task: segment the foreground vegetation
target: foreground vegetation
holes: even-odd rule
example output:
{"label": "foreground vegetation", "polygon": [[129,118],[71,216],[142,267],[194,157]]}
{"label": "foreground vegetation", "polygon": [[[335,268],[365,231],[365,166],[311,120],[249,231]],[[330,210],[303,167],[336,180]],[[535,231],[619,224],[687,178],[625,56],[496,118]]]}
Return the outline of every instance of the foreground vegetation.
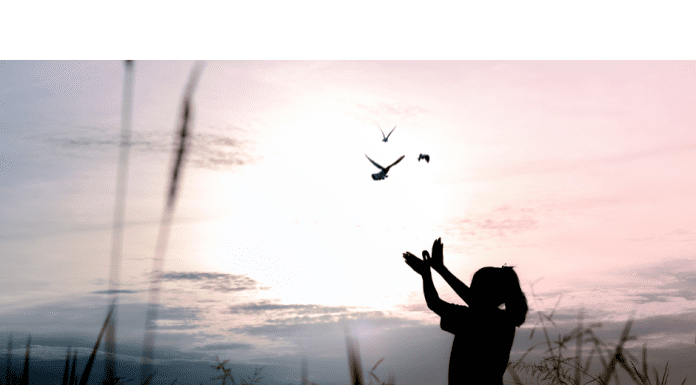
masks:
{"label": "foreground vegetation", "polygon": [[[553,312],[549,315],[538,311],[539,320],[544,336],[544,341],[528,349],[519,360],[508,363],[508,370],[516,385],[527,384],[545,384],[552,385],[561,384],[584,385],[593,384],[602,385],[614,383],[620,384],[619,374],[622,370],[637,385],[666,385],[669,377],[669,364],[667,363],[661,373],[653,365],[651,373],[647,360],[647,346],[643,344],[641,361],[625,348],[626,342],[638,339],[630,334],[633,318],[627,321],[616,345],[612,347],[601,340],[593,330],[602,326],[598,322],[584,328],[582,312],[578,315],[578,326],[564,335],[559,335],[557,340],[550,340],[546,322],[553,324]],[[525,356],[540,345],[547,347],[539,362],[525,362]],[[591,345],[590,353],[583,359],[583,346]],[[599,362],[599,370],[591,371],[591,367],[594,362]],[[575,346],[575,354],[567,356],[571,344]],[[522,381],[521,374],[529,379]],[[685,384],[687,378],[683,378],[681,385]]]}

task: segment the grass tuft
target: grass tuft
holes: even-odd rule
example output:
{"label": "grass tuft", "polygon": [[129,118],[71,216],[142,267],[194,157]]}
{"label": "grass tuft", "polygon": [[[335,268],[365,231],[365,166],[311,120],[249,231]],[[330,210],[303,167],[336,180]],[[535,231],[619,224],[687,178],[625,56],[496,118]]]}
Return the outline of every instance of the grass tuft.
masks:
{"label": "grass tuft", "polygon": [[[593,329],[601,326],[601,323],[595,323],[586,328],[583,324],[584,313],[581,309],[578,316],[578,326],[567,334],[558,336],[556,341],[551,341],[547,328],[547,323],[552,323],[553,312],[548,315],[539,311],[539,319],[533,330],[540,324],[545,337],[544,341],[531,347],[516,361],[508,363],[508,370],[515,384],[519,385],[523,383],[518,373],[523,373],[532,381],[537,384],[552,385],[562,384],[567,385],[588,385],[592,384],[605,385],[613,383],[620,384],[619,375],[619,369],[625,372],[633,383],[640,385],[666,385],[669,375],[669,362],[665,366],[661,376],[656,367],[652,367],[653,371],[654,383],[648,374],[647,347],[643,345],[641,362],[628,351],[624,349],[626,342],[636,340],[636,336],[629,335],[633,322],[633,315],[629,318],[624,327],[616,346],[611,347],[597,337]],[[526,362],[525,357],[534,349],[543,344],[548,346],[539,362]],[[582,347],[584,343],[592,343],[592,348],[587,358],[583,361],[583,352]],[[600,363],[599,373],[592,373],[590,369],[594,359]],[[575,345],[575,355],[570,357],[564,355],[573,341]],[[682,385],[687,381],[684,377]]]}
{"label": "grass tuft", "polygon": [[[216,357],[217,365],[211,365],[212,368],[218,370],[222,370],[223,374],[217,377],[212,378],[213,381],[218,380],[222,380],[222,385],[226,385],[228,379],[232,385],[237,385],[231,372],[231,369],[223,367],[229,360],[225,360],[221,363],[217,355]],[[241,383],[238,385],[254,385],[259,383],[262,378],[261,373],[263,369],[263,366],[256,368],[254,374],[246,379],[241,379]]]}

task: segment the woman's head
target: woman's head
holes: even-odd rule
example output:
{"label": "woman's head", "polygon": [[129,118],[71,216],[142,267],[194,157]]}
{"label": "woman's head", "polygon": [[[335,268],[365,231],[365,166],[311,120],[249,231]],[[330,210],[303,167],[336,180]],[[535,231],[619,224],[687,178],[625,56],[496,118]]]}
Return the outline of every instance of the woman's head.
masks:
{"label": "woman's head", "polygon": [[500,268],[494,267],[485,267],[478,270],[474,275],[472,279],[471,288],[473,295],[476,297],[478,305],[489,308],[496,308],[504,303],[506,312],[511,318],[516,327],[524,322],[528,308],[526,297],[522,291],[520,286],[519,279],[512,267],[504,266]]}

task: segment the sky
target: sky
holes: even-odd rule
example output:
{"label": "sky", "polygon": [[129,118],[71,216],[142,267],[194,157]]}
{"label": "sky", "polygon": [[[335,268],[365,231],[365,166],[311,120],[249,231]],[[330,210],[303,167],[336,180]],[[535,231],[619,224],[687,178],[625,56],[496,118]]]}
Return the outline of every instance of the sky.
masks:
{"label": "sky", "polygon": [[[552,312],[559,331],[574,328],[581,308],[586,322],[600,321],[606,341],[617,340],[627,319],[634,316],[635,349],[645,344],[657,364],[669,361],[675,376],[696,378],[695,370],[679,363],[696,357],[696,177],[696,108],[696,64],[692,61],[469,61],[207,61],[194,94],[191,145],[185,164],[165,258],[155,356],[163,365],[177,360],[208,364],[216,355],[247,366],[267,365],[268,381],[299,384],[301,359],[306,358],[311,382],[336,385],[348,381],[344,325],[359,342],[365,369],[385,357],[376,373],[385,379],[391,371],[402,384],[444,384],[452,336],[439,329],[439,318],[425,307],[420,277],[404,263],[401,254],[429,249],[436,238],[443,238],[445,265],[467,285],[476,269],[486,266],[514,265],[531,308],[526,322],[518,331],[512,350],[513,358],[540,341],[541,335],[530,338],[540,311]],[[91,347],[106,313],[124,75],[123,61],[3,61],[0,67],[0,341],[12,333],[18,347],[29,333],[34,340],[33,355],[63,359],[67,345]],[[194,61],[135,61],[133,106],[117,328],[118,353],[123,361],[138,362],[143,336],[150,272],[170,174],[184,88]],[[386,167],[404,154],[385,180],[375,181],[369,175],[379,171],[365,156]],[[435,273],[435,285],[443,300],[464,303]],[[387,132],[396,126],[386,144],[379,127]],[[430,155],[430,162],[417,161],[420,153]]]}

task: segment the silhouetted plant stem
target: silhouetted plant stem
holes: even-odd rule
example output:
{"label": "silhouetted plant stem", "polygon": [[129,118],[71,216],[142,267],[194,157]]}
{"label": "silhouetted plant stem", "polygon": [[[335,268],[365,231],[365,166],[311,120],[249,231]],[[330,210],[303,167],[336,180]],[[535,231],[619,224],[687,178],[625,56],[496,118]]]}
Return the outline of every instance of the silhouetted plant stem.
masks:
{"label": "silhouetted plant stem", "polygon": [[103,325],[101,329],[94,347],[92,352],[89,358],[86,366],[80,381],[80,385],[86,385],[90,374],[97,351],[104,333],[109,323],[113,313],[115,306],[115,302],[112,302],[109,308],[109,311]]}
{"label": "silhouetted plant stem", "polygon": [[31,336],[28,336],[27,341],[23,370],[20,382],[20,385],[28,385],[29,369],[30,356],[30,352]]}
{"label": "silhouetted plant stem", "polygon": [[12,363],[11,359],[12,353],[12,335],[11,333],[8,337],[7,358],[6,371],[5,380],[5,384],[9,385],[13,383],[13,378]]}
{"label": "silhouetted plant stem", "polygon": [[308,365],[307,358],[305,357],[304,356],[301,362],[301,385],[308,385]]}
{"label": "silhouetted plant stem", "polygon": [[[127,192],[128,162],[130,146],[133,75],[133,61],[125,60],[125,66],[123,92],[119,155],[117,166],[117,176],[112,237],[111,261],[109,283],[109,290],[112,304],[117,304],[119,285],[120,263],[123,241],[123,225],[125,213],[125,204]],[[109,323],[106,335],[106,343],[105,382],[113,382],[117,376],[115,372],[115,361],[116,349],[115,344],[116,308]]]}
{"label": "silhouetted plant stem", "polygon": [[68,385],[69,378],[70,372],[70,359],[71,351],[70,346],[69,346],[66,353],[66,360],[64,370],[62,385]]}
{"label": "silhouetted plant stem", "polygon": [[576,362],[574,378],[574,384],[580,384],[581,378],[581,372],[582,358],[583,324],[583,309],[581,309],[578,314],[578,324],[576,336]]}
{"label": "silhouetted plant stem", "polygon": [[352,338],[349,328],[346,326],[344,330],[345,334],[346,343],[347,349],[348,361],[350,372],[350,385],[361,385],[364,383],[363,379],[361,362],[360,358],[359,349],[356,342]]}
{"label": "silhouetted plant stem", "polygon": [[161,277],[175,202],[188,143],[191,102],[192,94],[197,82],[201,68],[201,63],[196,63],[190,75],[184,96],[182,112],[182,119],[181,128],[177,136],[179,141],[175,155],[170,183],[166,200],[166,205],[161,218],[152,270],[146,319],[145,332],[141,370],[141,385],[149,384],[152,378],[152,368],[155,331],[155,322],[157,315],[157,308],[159,304],[159,297],[161,282]]}
{"label": "silhouetted plant stem", "polygon": [[70,376],[69,385],[76,385],[77,379],[76,366],[77,348],[76,348],[73,355],[72,368]]}
{"label": "silhouetted plant stem", "polygon": [[[621,354],[623,347],[624,343],[629,340],[634,339],[629,336],[630,329],[632,325],[632,319],[629,319],[622,333],[621,337],[617,346],[614,352],[611,357],[609,364],[605,366],[605,372],[603,376],[603,383],[607,383],[614,372],[615,372],[617,359]],[[618,373],[616,376],[618,382]]]}

